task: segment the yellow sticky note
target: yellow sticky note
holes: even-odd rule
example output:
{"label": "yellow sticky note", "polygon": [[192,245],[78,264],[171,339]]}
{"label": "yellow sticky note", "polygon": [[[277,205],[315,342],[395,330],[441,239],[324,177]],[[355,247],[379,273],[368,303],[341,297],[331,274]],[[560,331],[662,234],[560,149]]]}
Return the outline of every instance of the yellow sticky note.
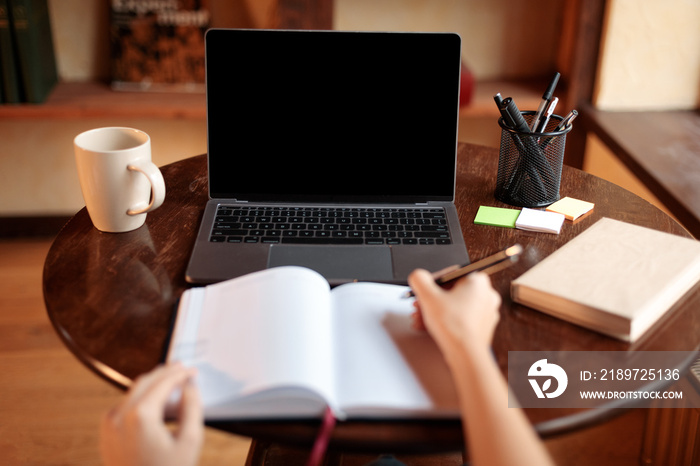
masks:
{"label": "yellow sticky note", "polygon": [[548,211],[564,214],[567,219],[572,221],[583,215],[593,209],[594,204],[589,202],[584,201],[568,197],[565,197],[545,208]]}

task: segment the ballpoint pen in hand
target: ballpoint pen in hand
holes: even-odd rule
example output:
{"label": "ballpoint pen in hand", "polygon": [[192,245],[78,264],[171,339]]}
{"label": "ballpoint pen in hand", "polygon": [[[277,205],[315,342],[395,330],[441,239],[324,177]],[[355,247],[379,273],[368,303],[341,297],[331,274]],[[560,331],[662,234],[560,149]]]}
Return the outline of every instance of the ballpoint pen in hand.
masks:
{"label": "ballpoint pen in hand", "polygon": [[531,123],[531,128],[534,133],[540,125],[540,121],[550,102],[557,84],[561,74],[557,72],[542,96],[542,100],[539,106]]}
{"label": "ballpoint pen in hand", "polygon": [[[443,287],[471,273],[479,271],[489,274],[494,273],[508,267],[516,262],[523,250],[522,245],[516,244],[508,248],[493,255],[451,271],[448,272],[436,278],[435,283]],[[413,291],[408,291],[402,296],[405,298],[414,297]]]}

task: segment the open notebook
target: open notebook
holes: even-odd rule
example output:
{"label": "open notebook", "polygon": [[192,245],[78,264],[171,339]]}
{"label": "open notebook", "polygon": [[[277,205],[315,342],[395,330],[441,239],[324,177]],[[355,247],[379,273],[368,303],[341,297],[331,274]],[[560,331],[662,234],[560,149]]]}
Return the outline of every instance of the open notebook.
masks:
{"label": "open notebook", "polygon": [[311,269],[297,267],[278,267],[211,285],[187,290],[181,299],[167,359],[198,368],[197,383],[201,393],[206,420],[232,419],[319,418],[329,406],[335,418],[458,418],[459,407],[450,372],[436,344],[427,332],[415,330],[411,327],[412,299],[404,299],[408,287],[389,284],[365,283],[348,283],[331,289],[326,280]]}

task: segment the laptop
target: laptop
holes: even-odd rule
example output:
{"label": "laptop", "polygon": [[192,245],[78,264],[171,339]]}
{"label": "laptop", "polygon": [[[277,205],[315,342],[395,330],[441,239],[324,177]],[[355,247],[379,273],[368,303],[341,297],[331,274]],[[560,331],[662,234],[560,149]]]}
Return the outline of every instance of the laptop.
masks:
{"label": "laptop", "polygon": [[459,102],[461,38],[456,34],[371,32],[213,29],[206,33],[206,79],[209,197],[186,273],[187,282],[199,284],[213,283],[275,266],[298,265],[316,270],[333,285],[355,281],[368,281],[405,284],[410,272],[418,267],[434,270],[469,261],[454,203]]}

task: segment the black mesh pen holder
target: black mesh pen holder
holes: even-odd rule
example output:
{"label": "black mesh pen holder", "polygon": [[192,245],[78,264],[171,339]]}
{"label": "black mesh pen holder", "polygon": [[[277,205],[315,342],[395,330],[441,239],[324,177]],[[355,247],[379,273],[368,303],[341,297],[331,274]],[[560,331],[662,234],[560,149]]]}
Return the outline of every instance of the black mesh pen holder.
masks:
{"label": "black mesh pen holder", "polygon": [[[507,126],[501,117],[498,122],[502,129],[496,190],[495,195],[496,199],[511,205],[522,207],[543,207],[551,204],[559,199],[559,192],[566,140],[566,134],[572,129],[571,125],[559,131],[554,131],[563,118],[557,115],[552,115],[543,133],[520,132]],[[522,113],[525,121],[530,124],[535,112],[529,111]]]}

